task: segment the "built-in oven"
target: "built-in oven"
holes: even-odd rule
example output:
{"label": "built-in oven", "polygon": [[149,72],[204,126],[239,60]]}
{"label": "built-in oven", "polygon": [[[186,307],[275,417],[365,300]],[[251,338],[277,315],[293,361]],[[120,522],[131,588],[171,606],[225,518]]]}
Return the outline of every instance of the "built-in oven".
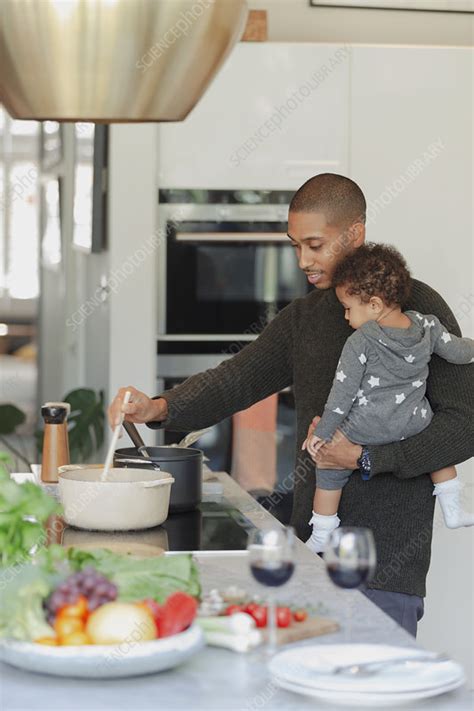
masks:
{"label": "built-in oven", "polygon": [[299,268],[287,234],[287,221],[289,193],[281,191],[196,191],[181,191],[161,190],[158,213],[160,226],[159,257],[160,272],[158,305],[159,313],[158,331],[160,340],[201,342],[205,340],[218,341],[232,341],[238,336],[247,336],[249,341],[282,308],[294,299],[308,292],[307,280]]}
{"label": "built-in oven", "polygon": [[[296,298],[308,294],[309,286],[299,266],[287,235],[288,206],[292,193],[284,191],[217,191],[161,189],[159,193],[158,286],[157,393],[170,389],[192,375],[216,366],[256,338],[278,311]],[[276,424],[276,447],[275,468],[272,486],[283,495],[270,503],[281,520],[288,521],[291,504],[291,475],[293,468],[295,433],[295,414],[292,391],[278,393]],[[212,469],[224,469],[230,472],[236,452],[234,422],[232,418],[216,424],[196,445],[205,451]],[[156,430],[157,444],[177,442],[184,434]],[[266,493],[257,485],[252,493],[256,496]],[[249,490],[253,490],[250,476]]]}

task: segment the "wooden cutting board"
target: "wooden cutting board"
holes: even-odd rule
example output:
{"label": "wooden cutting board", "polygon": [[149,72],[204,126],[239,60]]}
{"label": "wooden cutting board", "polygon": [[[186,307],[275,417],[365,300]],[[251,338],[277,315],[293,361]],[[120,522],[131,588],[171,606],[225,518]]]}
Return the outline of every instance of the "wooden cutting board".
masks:
{"label": "wooden cutting board", "polygon": [[[279,645],[283,645],[318,636],[331,633],[337,631],[339,627],[338,623],[331,619],[320,617],[309,617],[303,622],[293,622],[288,628],[279,628],[277,631],[277,641]],[[267,632],[262,630],[264,633],[264,639],[267,635]]]}

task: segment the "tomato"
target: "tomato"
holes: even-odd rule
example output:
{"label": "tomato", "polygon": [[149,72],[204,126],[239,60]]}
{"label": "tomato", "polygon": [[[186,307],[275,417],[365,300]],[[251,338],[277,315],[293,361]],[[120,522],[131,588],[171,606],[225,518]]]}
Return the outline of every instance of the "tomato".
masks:
{"label": "tomato", "polygon": [[54,628],[61,642],[61,638],[77,632],[83,632],[84,628],[84,623],[80,618],[76,617],[65,616],[59,615],[56,619],[54,623]]}
{"label": "tomato", "polygon": [[60,638],[60,645],[73,646],[87,645],[92,644],[90,637],[84,632],[80,631],[65,635]]}
{"label": "tomato", "polygon": [[248,610],[242,605],[234,604],[228,606],[225,610],[225,615],[231,615],[236,613],[245,612]]}
{"label": "tomato", "polygon": [[289,626],[292,617],[290,609],[287,607],[277,607],[276,615],[277,621],[277,626],[280,628],[285,628]]}
{"label": "tomato", "polygon": [[258,603],[252,602],[250,603],[249,603],[245,606],[243,611],[247,613],[248,614],[252,615],[253,611],[259,607]]}
{"label": "tomato", "polygon": [[267,624],[267,608],[256,604],[254,608],[253,605],[250,611],[247,605],[247,611],[255,621],[257,628],[264,628]]}
{"label": "tomato", "polygon": [[158,633],[159,637],[164,637],[173,635],[185,630],[191,625],[197,613],[198,604],[196,599],[190,595],[186,593],[178,591],[170,595],[165,602],[160,612],[160,616],[158,622]]}
{"label": "tomato", "polygon": [[298,609],[293,612],[293,619],[297,622],[302,622],[306,620],[308,616],[308,614],[306,610],[302,609]]}
{"label": "tomato", "polygon": [[74,604],[70,604],[65,606],[61,608],[57,614],[57,616],[64,617],[73,617],[85,620],[88,615],[88,602],[86,596],[80,595]]}
{"label": "tomato", "polygon": [[34,639],[35,643],[46,645],[54,646],[58,645],[58,640],[56,637],[52,637],[44,636],[46,637],[42,637],[35,640]]}

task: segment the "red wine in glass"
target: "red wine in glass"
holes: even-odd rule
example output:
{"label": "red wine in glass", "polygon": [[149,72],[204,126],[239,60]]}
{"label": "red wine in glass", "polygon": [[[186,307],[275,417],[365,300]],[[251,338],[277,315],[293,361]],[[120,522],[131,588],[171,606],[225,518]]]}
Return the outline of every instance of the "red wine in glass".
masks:
{"label": "red wine in glass", "polygon": [[339,587],[349,589],[358,588],[367,582],[371,572],[370,566],[366,563],[360,563],[355,567],[347,568],[337,563],[329,563],[326,567],[329,576],[332,582]]}
{"label": "red wine in glass", "polygon": [[[329,538],[324,555],[327,573],[334,584],[341,588],[348,590],[359,588],[369,581],[374,574],[376,563],[376,550],[372,531],[366,528],[356,527],[339,527],[332,532]],[[347,615],[346,635],[347,641],[351,642],[352,616],[351,612],[352,602],[352,593],[347,593],[348,610]]]}
{"label": "red wine in glass", "polygon": [[258,562],[251,564],[250,568],[253,576],[260,584],[271,587],[276,587],[286,584],[294,573],[294,563],[287,561],[283,561],[280,565],[268,567],[264,562]]}
{"label": "red wine in glass", "polygon": [[[287,583],[293,574],[295,566],[294,559],[295,533],[291,527],[276,526],[262,530],[255,530],[250,534],[247,547],[249,558],[250,571],[255,579],[269,590],[275,589]],[[269,656],[276,651],[277,636],[276,623],[276,608],[274,594],[268,594],[268,639],[266,652]]]}

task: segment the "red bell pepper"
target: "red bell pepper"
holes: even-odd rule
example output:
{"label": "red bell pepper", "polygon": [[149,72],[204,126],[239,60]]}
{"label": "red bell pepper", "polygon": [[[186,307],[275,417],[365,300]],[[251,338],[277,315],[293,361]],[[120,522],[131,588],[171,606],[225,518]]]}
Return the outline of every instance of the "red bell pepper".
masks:
{"label": "red bell pepper", "polygon": [[196,616],[198,605],[197,600],[193,597],[183,592],[175,592],[167,598],[159,613],[155,618],[158,630],[158,634],[160,638],[176,634],[188,628],[191,624]]}

